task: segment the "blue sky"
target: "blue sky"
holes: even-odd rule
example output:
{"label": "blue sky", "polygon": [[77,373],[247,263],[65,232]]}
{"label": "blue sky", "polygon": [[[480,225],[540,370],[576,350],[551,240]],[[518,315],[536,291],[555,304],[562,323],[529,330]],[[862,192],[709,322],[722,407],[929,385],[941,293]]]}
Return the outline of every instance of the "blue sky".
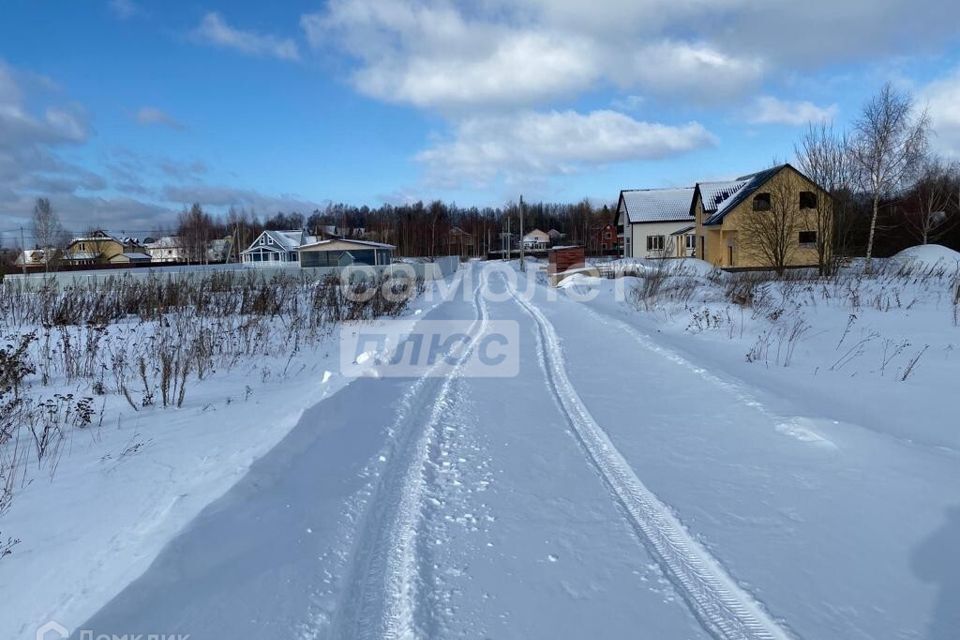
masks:
{"label": "blue sky", "polygon": [[808,120],[829,120],[846,127],[864,100],[888,80],[912,92],[930,112],[938,151],[954,156],[960,142],[960,43],[960,3],[929,0],[809,0],[805,3],[745,0],[473,0],[334,0],[330,2],[148,2],[144,0],[5,0],[0,21],[0,233],[24,223],[37,195],[49,196],[68,228],[99,226],[136,233],[167,224],[184,205],[197,200],[216,212],[232,205],[270,214],[278,210],[308,211],[334,200],[364,204],[438,198],[463,204],[498,205],[523,193],[530,200],[614,199],[620,188],[670,186],[746,173],[792,155],[793,143]]}

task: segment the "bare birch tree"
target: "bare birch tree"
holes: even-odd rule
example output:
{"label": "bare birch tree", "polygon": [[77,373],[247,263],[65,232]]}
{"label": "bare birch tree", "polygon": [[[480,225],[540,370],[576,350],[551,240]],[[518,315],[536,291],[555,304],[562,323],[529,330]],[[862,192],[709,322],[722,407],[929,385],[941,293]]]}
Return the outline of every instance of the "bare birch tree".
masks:
{"label": "bare birch tree", "polygon": [[879,93],[867,102],[860,116],[855,122],[850,147],[851,157],[861,189],[872,197],[872,210],[866,254],[868,268],[871,260],[881,199],[895,193],[916,177],[926,154],[929,118],[926,112],[916,112],[914,101],[910,94],[898,91],[888,82],[882,88]]}
{"label": "bare birch tree", "polygon": [[203,210],[199,203],[194,203],[191,208],[180,213],[177,222],[177,233],[188,262],[203,263],[207,262],[208,249],[212,240],[216,237],[216,226],[211,216]]}
{"label": "bare birch tree", "polygon": [[957,218],[957,210],[960,206],[960,169],[957,165],[945,165],[939,158],[933,158],[926,163],[906,205],[906,210],[904,216],[905,226],[915,239],[925,245],[938,239],[952,227]]}
{"label": "bare birch tree", "polygon": [[38,248],[42,251],[45,271],[49,271],[51,266],[55,267],[60,253],[65,246],[67,235],[58,216],[52,207],[49,199],[40,197],[36,199],[32,219],[32,233]]}

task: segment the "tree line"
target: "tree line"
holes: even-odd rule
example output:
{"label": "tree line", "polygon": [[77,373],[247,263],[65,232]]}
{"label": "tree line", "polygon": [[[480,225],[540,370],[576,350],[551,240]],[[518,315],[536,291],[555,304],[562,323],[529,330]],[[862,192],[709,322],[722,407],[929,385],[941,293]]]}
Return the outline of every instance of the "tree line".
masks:
{"label": "tree line", "polygon": [[[298,212],[279,212],[263,219],[247,209],[232,208],[222,217],[210,215],[197,204],[180,214],[175,232],[189,247],[201,244],[207,238],[231,236],[238,247],[245,248],[264,230],[306,230],[309,235],[324,236],[331,227],[334,235],[366,239],[395,245],[400,256],[434,256],[465,252],[472,256],[481,256],[501,248],[500,234],[509,231],[517,237],[520,231],[520,205],[514,201],[501,207],[462,207],[437,200],[427,203],[421,201],[400,205],[386,204],[375,208],[337,203],[305,214]],[[614,223],[613,209],[607,205],[594,206],[587,199],[574,204],[542,203],[525,204],[522,216],[526,233],[535,228],[558,231],[571,243],[586,244],[603,226]],[[460,238],[450,232],[457,228],[471,237],[466,249]]]}

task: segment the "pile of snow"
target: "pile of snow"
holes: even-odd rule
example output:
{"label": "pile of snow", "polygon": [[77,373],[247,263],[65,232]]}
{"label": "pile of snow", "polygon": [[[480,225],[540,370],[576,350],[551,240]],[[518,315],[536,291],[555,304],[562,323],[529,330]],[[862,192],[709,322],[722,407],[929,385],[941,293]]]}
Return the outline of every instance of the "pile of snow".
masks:
{"label": "pile of snow", "polygon": [[567,275],[557,285],[558,288],[565,289],[572,287],[583,285],[588,286],[594,286],[600,284],[601,279],[595,276],[597,270],[593,269],[578,269],[565,272]]}
{"label": "pile of snow", "polygon": [[674,264],[672,271],[673,274],[681,274],[694,276],[702,278],[717,277],[725,273],[709,262],[696,258],[683,258],[669,261]]}
{"label": "pile of snow", "polygon": [[643,259],[635,258],[622,258],[602,266],[602,270],[612,271],[614,277],[634,276],[641,277],[662,271],[672,276],[687,276],[706,279],[706,278],[721,279],[725,273],[710,263],[700,259],[692,258]]}
{"label": "pile of snow", "polygon": [[895,255],[894,259],[906,264],[923,268],[954,267],[960,268],[960,252],[941,245],[930,244],[911,247],[904,250]]}

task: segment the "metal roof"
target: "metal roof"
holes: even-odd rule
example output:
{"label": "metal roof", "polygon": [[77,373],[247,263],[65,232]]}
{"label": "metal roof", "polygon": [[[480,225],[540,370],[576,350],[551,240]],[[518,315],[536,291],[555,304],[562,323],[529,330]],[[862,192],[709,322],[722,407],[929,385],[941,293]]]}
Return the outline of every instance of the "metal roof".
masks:
{"label": "metal roof", "polygon": [[622,208],[630,223],[677,221],[691,219],[691,206],[695,190],[692,186],[681,188],[630,190],[621,191],[621,200]]}
{"label": "metal roof", "polygon": [[[736,182],[740,185],[723,200],[719,202],[711,215],[704,221],[704,225],[720,224],[725,216],[777,173],[790,165],[784,164],[752,174],[738,178]],[[703,192],[701,188],[701,198],[703,198]]]}

